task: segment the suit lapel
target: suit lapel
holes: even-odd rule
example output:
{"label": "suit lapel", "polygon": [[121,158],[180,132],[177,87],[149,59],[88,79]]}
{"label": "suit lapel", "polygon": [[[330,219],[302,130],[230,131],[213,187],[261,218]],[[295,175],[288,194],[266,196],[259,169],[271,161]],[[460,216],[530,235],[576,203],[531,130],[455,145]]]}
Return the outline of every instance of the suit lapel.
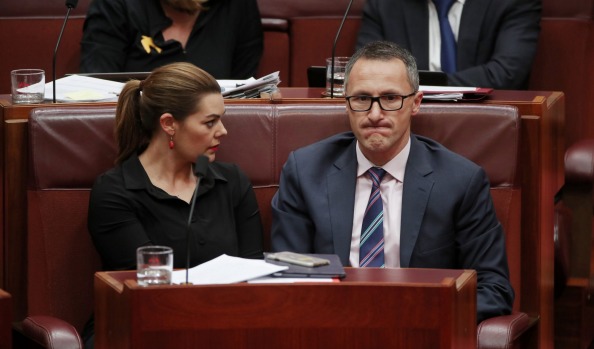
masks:
{"label": "suit lapel", "polygon": [[482,24],[485,20],[485,17],[490,6],[491,0],[466,0],[463,10],[460,24],[457,49],[458,53],[458,69],[465,69],[475,65],[474,58],[477,57],[478,46]]}
{"label": "suit lapel", "polygon": [[409,43],[410,50],[412,54],[416,59],[419,69],[428,69],[429,65],[429,49],[428,40],[429,36],[428,13],[427,1],[411,0],[404,0],[404,5],[402,9],[404,13],[403,19],[404,18],[407,35],[407,39]]}
{"label": "suit lapel", "polygon": [[409,267],[411,258],[419,233],[429,198],[434,182],[429,175],[432,171],[432,168],[421,145],[415,136],[411,136],[411,149],[405,171],[402,204],[400,247],[400,259],[401,267]]}
{"label": "suit lapel", "polygon": [[349,261],[350,247],[352,231],[352,218],[354,210],[354,202],[356,182],[356,175],[357,165],[355,149],[356,141],[353,142],[334,164],[334,170],[329,173],[327,177],[328,196],[331,230],[333,235],[334,249],[342,261]]}

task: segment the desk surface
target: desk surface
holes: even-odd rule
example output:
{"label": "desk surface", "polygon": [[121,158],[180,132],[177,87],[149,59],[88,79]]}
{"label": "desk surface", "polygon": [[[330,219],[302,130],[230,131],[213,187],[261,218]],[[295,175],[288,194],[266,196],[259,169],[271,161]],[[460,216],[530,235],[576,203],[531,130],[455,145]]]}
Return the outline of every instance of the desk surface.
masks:
{"label": "desk surface", "polygon": [[[366,282],[398,284],[441,285],[448,285],[458,278],[465,279],[469,277],[468,273],[474,273],[474,271],[468,270],[439,269],[403,268],[392,269],[374,268],[349,268],[345,268],[346,276],[338,283],[345,284],[358,284]],[[98,274],[106,280],[111,280],[111,282],[124,284],[128,280],[136,280],[136,271],[112,271],[110,272],[99,272]]]}

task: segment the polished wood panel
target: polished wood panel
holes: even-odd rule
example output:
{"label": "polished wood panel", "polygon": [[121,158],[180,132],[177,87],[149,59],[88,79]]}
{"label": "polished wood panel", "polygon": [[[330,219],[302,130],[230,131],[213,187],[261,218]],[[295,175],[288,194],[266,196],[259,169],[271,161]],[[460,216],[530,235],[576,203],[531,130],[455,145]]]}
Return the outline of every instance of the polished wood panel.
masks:
{"label": "polished wood panel", "polygon": [[476,348],[476,271],[421,269],[347,269],[347,276],[343,281],[334,283],[270,284],[251,284],[245,283],[229,285],[138,287],[134,272],[98,272],[95,277],[96,323],[95,348],[193,348],[200,344],[206,347],[235,348],[432,348]]}

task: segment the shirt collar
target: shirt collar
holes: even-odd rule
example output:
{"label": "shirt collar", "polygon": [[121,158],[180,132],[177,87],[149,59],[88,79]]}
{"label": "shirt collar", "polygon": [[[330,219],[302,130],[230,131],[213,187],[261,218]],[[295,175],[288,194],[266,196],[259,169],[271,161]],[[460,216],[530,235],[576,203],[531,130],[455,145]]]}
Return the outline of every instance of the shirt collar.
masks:
{"label": "shirt collar", "polygon": [[[139,159],[137,154],[134,154],[122,163],[122,171],[126,189],[133,190],[146,190],[150,193],[157,194],[156,187],[151,182]],[[226,182],[229,180],[211,163],[209,163],[207,172],[204,178],[201,181],[198,196],[212,188],[217,180]]]}
{"label": "shirt collar", "polygon": [[[404,176],[406,165],[410,151],[411,142],[410,136],[405,146],[395,157],[381,167],[387,172],[387,173],[398,181],[403,183]],[[357,177],[364,175],[371,167],[378,167],[370,161],[364,156],[359,147],[359,142],[357,141],[356,151],[356,155],[358,164],[357,173]]]}

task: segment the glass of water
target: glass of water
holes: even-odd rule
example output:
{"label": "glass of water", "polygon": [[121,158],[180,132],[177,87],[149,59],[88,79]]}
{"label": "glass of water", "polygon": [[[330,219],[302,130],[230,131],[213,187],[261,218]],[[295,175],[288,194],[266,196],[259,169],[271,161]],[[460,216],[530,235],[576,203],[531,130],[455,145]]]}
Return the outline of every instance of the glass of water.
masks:
{"label": "glass of water", "polygon": [[171,284],[173,265],[173,252],[172,248],[165,246],[158,246],[142,246],[137,249],[137,282],[140,286],[163,285]]}
{"label": "glass of water", "polygon": [[326,58],[326,90],[324,94],[325,96],[340,97],[344,97],[344,82],[345,78],[346,66],[350,58],[351,57],[334,57],[334,68],[332,72],[332,58]]}
{"label": "glass of water", "polygon": [[12,100],[13,104],[28,104],[41,103],[44,101],[45,85],[45,74],[44,70],[38,69],[19,69],[11,71],[11,86]]}

